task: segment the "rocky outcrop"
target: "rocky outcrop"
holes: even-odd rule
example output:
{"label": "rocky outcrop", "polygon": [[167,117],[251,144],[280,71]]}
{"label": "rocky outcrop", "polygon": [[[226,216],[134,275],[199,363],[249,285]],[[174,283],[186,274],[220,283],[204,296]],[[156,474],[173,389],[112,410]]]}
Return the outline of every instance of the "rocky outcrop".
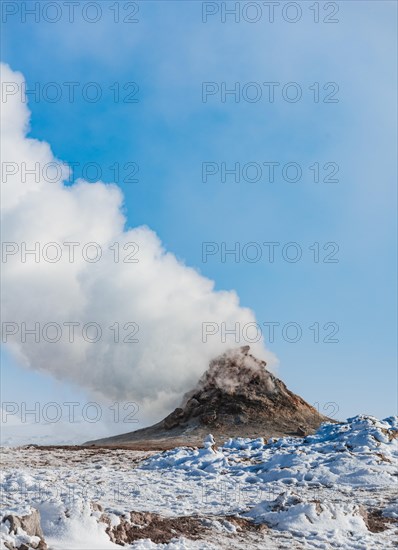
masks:
{"label": "rocky outcrop", "polygon": [[206,434],[211,432],[219,443],[229,437],[266,437],[292,435],[302,436],[315,432],[321,423],[330,419],[324,416],[300,397],[289,390],[284,383],[267,370],[266,363],[252,356],[248,345],[236,350],[232,350],[213,360],[195,388],[184,396],[183,403],[162,421],[148,428],[118,436],[87,443],[97,445],[119,445],[134,448],[169,448],[182,444],[198,445]]}
{"label": "rocky outcrop", "polygon": [[[30,514],[23,516],[19,516],[12,514],[5,516],[1,522],[5,523],[8,527],[10,534],[21,534],[21,532],[27,535],[27,541],[18,546],[18,550],[28,550],[32,549],[43,550],[47,550],[48,546],[44,540],[43,532],[41,526],[40,512],[34,508]],[[16,547],[10,543],[6,542],[4,543],[8,550],[16,550]]]}

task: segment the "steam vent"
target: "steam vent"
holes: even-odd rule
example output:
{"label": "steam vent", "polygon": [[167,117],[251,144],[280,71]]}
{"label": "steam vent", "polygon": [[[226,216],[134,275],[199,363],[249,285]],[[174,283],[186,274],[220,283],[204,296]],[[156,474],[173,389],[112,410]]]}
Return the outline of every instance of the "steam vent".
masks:
{"label": "steam vent", "polygon": [[183,403],[159,423],[149,427],[124,434],[88,442],[87,445],[110,446],[123,446],[136,449],[166,449],[181,445],[201,445],[205,434],[212,433],[217,444],[222,443],[230,437],[266,438],[293,435],[301,436],[314,433],[321,423],[331,420],[321,414],[300,397],[288,390],[285,384],[266,369],[266,363],[251,355],[249,345],[227,352],[211,361],[209,367],[193,390],[184,396]]}

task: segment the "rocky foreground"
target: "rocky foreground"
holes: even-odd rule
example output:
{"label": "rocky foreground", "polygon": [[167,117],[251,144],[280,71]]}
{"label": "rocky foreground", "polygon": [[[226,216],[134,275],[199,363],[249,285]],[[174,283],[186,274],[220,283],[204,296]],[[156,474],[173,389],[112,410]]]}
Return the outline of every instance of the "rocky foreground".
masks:
{"label": "rocky foreground", "polygon": [[329,548],[385,550],[396,547],[398,530],[397,451],[398,418],[393,417],[380,421],[370,416],[357,416],[343,423],[324,423],[314,435],[265,439],[231,438],[218,448],[209,434],[201,447],[180,447],[159,453],[107,448],[16,448],[2,449],[0,536],[1,548],[72,550],[120,548],[177,550],[188,549],[224,549]]}

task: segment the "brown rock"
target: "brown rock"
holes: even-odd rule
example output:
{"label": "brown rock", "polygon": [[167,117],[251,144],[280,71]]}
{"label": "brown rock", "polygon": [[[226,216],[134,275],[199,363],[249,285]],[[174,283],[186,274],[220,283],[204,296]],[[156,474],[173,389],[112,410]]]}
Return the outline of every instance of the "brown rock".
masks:
{"label": "brown rock", "polygon": [[8,522],[10,527],[9,528],[9,533],[17,534],[17,530],[22,529],[30,537],[36,536],[40,538],[39,544],[35,546],[31,545],[26,547],[26,549],[23,548],[24,544],[18,548],[21,550],[29,550],[29,548],[36,548],[40,550],[46,550],[48,547],[44,540],[44,535],[41,526],[40,519],[40,513],[38,510],[34,509],[31,514],[23,516],[19,516],[12,514],[4,517],[2,521],[3,523]]}
{"label": "brown rock", "polygon": [[162,421],[150,427],[113,437],[90,442],[102,446],[125,446],[130,448],[151,449],[166,449],[181,445],[190,445],[201,446],[204,437],[211,432],[217,443],[222,443],[230,437],[279,437],[287,435],[305,435],[314,433],[321,423],[332,420],[322,415],[299,396],[290,391],[283,382],[266,369],[266,363],[249,354],[250,346],[244,346],[220,356],[213,360],[199,381],[195,389],[186,394],[180,407],[176,409]]}

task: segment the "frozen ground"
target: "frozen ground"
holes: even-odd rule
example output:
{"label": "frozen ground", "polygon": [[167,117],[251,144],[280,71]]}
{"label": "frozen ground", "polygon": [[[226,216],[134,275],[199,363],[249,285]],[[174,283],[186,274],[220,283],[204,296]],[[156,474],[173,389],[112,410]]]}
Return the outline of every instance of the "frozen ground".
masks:
{"label": "frozen ground", "polygon": [[[234,439],[217,449],[212,447],[212,438],[208,436],[202,449],[178,448],[162,453],[87,448],[78,450],[23,448],[2,448],[2,516],[25,516],[35,509],[40,511],[44,539],[52,550],[121,548],[110,539],[124,536],[127,548],[179,549],[302,548],[388,549],[397,547],[398,519],[397,493],[398,419],[393,417],[380,421],[372,417],[358,416],[344,423],[323,425],[316,435],[303,438],[285,438],[273,441]],[[10,533],[10,521],[1,523],[1,547],[36,547],[40,539],[28,536],[22,531]],[[147,537],[137,541],[137,532]],[[130,512],[148,512],[152,514],[134,514]],[[148,537],[160,543],[155,545]]]}

